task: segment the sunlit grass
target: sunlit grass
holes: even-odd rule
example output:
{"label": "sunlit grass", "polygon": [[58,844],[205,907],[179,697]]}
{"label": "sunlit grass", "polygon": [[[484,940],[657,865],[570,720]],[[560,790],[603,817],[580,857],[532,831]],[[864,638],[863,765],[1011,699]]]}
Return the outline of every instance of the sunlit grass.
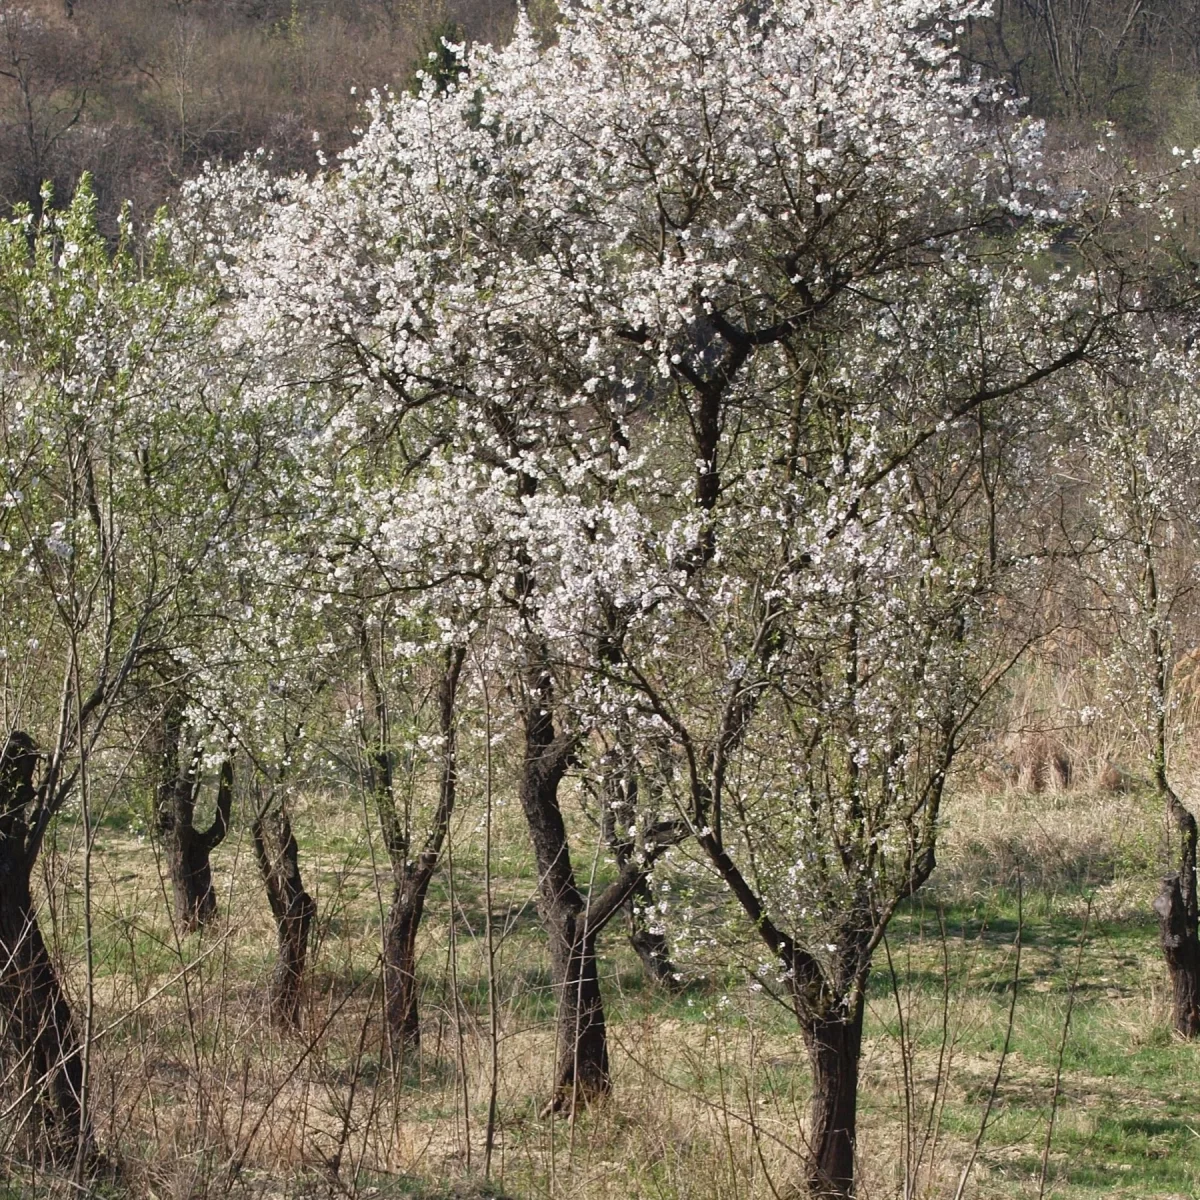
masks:
{"label": "sunlit grass", "polygon": [[[483,1174],[491,1076],[483,862],[463,818],[452,878],[444,866],[431,891],[421,945],[423,1048],[395,1062],[381,1037],[378,944],[389,879],[358,815],[313,796],[296,814],[304,876],[318,906],[302,1037],[284,1037],[271,1027],[265,999],[276,937],[245,836],[232,835],[214,860],[221,918],[201,935],[175,935],[157,854],[134,809],[101,825],[93,864],[96,1025],[94,1120],[112,1169],[102,1194],[148,1196],[345,1194],[401,1197],[760,1198],[787,1196],[800,1176],[808,1079],[804,1049],[793,1018],[735,970],[716,977],[684,962],[690,983],[676,996],[648,984],[616,921],[601,946],[616,1091],[611,1102],[567,1122],[539,1115],[554,1069],[553,996],[529,853],[515,812],[501,814],[490,901],[496,951],[497,1115],[489,1177]],[[1150,796],[995,792],[960,796],[950,806],[936,882],[896,916],[871,978],[862,1073],[860,1154],[864,1196],[902,1196],[907,1174],[917,1196],[951,1197],[978,1137],[978,1153],[967,1196],[1188,1197],[1200,1181],[1200,1137],[1193,1104],[1200,1050],[1172,1037],[1156,928],[1149,906],[1160,869],[1160,817]],[[64,820],[46,857],[44,918],[79,1009],[84,951],[76,827]],[[1053,1106],[1055,1124],[1042,1182],[1046,1132]],[[452,910],[456,972],[450,972]]]}

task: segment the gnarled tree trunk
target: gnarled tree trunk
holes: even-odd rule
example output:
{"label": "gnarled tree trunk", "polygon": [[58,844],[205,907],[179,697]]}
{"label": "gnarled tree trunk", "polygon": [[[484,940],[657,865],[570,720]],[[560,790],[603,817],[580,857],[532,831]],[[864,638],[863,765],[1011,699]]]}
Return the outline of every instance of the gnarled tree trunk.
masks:
{"label": "gnarled tree trunk", "polygon": [[550,921],[551,942],[557,998],[556,1023],[556,1071],[553,1091],[546,1112],[571,1111],[580,1103],[590,1103],[612,1090],[604,1009],[599,983],[594,932],[584,929],[587,914],[581,913],[568,919],[564,926]]}
{"label": "gnarled tree trunk", "polygon": [[1164,782],[1160,781],[1160,791],[1164,791],[1168,814],[1180,837],[1179,871],[1163,879],[1160,893],[1153,903],[1160,920],[1160,938],[1172,983],[1174,1028],[1183,1038],[1192,1039],[1200,1035],[1200,915],[1198,911],[1196,870],[1197,828],[1196,820]]}
{"label": "gnarled tree trunk", "polygon": [[552,686],[547,668],[535,665],[528,670],[523,718],[526,737],[518,792],[534,848],[539,878],[539,912],[547,930],[556,1003],[557,1044],[555,1081],[544,1113],[571,1111],[610,1093],[611,1085],[605,1018],[597,968],[596,940],[609,921],[628,904],[660,854],[687,836],[687,827],[673,821],[657,822],[639,832],[640,854],[635,855],[631,843],[616,879],[597,894],[583,894],[576,883],[567,834],[559,802],[559,788],[577,748],[574,737],[555,733],[551,708]]}
{"label": "gnarled tree trunk", "polygon": [[588,928],[587,904],[575,881],[565,826],[558,799],[559,787],[574,753],[574,739],[555,735],[549,707],[549,675],[535,667],[531,669],[524,715],[525,745],[519,789],[520,799],[533,844],[539,877],[539,909],[548,934],[557,1019],[556,1074],[546,1112],[571,1111],[608,1093],[611,1088],[605,1021],[595,955],[596,928]]}
{"label": "gnarled tree trunk", "polygon": [[252,827],[254,847],[278,933],[278,957],[270,988],[271,1009],[274,1021],[283,1028],[297,1031],[300,1027],[301,995],[311,925],[316,909],[315,903],[304,888],[298,864],[298,849],[286,809],[281,806],[277,811],[260,813]]}
{"label": "gnarled tree trunk", "polygon": [[[874,939],[882,933],[868,908],[846,915],[835,935],[836,947],[830,946],[831,961],[821,961],[779,931],[763,916],[764,931],[782,961],[790,964],[790,980],[794,1007],[808,1055],[812,1079],[805,1153],[804,1184],[807,1195],[824,1200],[848,1200],[856,1194],[857,1101],[866,991]],[[910,858],[910,875],[901,895],[910,895],[926,881],[935,863],[931,849]]]}
{"label": "gnarled tree trunk", "polygon": [[177,702],[169,707],[163,719],[160,775],[155,810],[157,829],[161,839],[173,890],[176,923],[183,932],[192,932],[214,919],[217,911],[216,896],[212,884],[210,854],[224,840],[231,814],[233,775],[231,762],[227,757],[222,763],[219,774],[214,819],[207,830],[198,830],[194,823],[196,801],[200,786],[199,771],[201,755],[198,746],[181,757],[183,738],[183,705]]}
{"label": "gnarled tree trunk", "polygon": [[35,802],[38,757],[30,737],[15,731],[4,741],[0,755],[0,1017],[8,1078],[15,1080],[32,1109],[40,1146],[52,1162],[69,1163],[82,1146],[85,1156],[90,1152],[91,1132],[83,1129],[82,1098],[82,1065],[79,1040],[72,1014],[39,928],[29,884],[37,846],[31,846],[26,816]]}
{"label": "gnarled tree trunk", "polygon": [[416,970],[416,940],[423,914],[425,899],[432,873],[409,871],[410,864],[406,862],[394,874],[393,894],[383,934],[383,965],[385,1016],[388,1032],[393,1048],[404,1047],[415,1049],[420,1045],[419,985]]}

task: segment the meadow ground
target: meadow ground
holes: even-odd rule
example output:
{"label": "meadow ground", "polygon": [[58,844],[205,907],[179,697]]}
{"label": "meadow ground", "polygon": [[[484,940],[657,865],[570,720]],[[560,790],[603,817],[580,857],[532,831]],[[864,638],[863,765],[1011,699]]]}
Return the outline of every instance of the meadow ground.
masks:
{"label": "meadow ground", "polygon": [[[604,964],[615,1081],[613,1100],[570,1121],[540,1116],[555,1063],[545,951],[533,901],[534,879],[514,813],[503,814],[493,865],[495,1112],[490,1159],[486,1147],[493,1070],[482,865],[473,826],[459,825],[453,866],[438,873],[422,938],[424,1040],[420,1052],[392,1063],[380,1039],[377,945],[383,900],[362,813],[338,812],[314,798],[297,813],[303,871],[319,908],[302,1036],[286,1038],[270,1028],[265,1000],[275,936],[247,840],[230,838],[217,854],[221,919],[202,934],[181,940],[173,933],[155,850],[124,811],[111,814],[100,828],[94,860],[94,1121],[110,1167],[97,1192],[141,1197],[292,1196],[752,1200],[789,1196],[799,1172],[808,1081],[802,1042],[787,1012],[740,976],[691,975],[683,993],[669,997],[647,985],[618,925],[605,935]],[[1166,858],[1162,817],[1150,795],[996,791],[954,799],[934,885],[897,917],[871,982],[863,1068],[860,1152],[864,1197],[953,1197],[974,1154],[965,1197],[1192,1197],[1200,1194],[1200,1048],[1172,1037],[1152,902]],[[85,990],[77,828],[64,820],[43,862],[44,922],[82,1014]],[[9,1163],[3,1198],[72,1190],[17,1163],[22,1132],[4,1115]]]}

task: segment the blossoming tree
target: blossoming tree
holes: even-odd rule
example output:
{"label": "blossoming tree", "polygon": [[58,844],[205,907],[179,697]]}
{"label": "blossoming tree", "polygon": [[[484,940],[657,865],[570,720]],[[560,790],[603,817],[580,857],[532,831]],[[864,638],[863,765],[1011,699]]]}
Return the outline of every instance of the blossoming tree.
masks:
{"label": "blossoming tree", "polygon": [[1154,907],[1160,918],[1161,943],[1172,979],[1174,1028],[1185,1039],[1200,1036],[1200,920],[1196,876],[1197,821],[1172,786],[1187,716],[1188,650],[1193,643],[1197,613],[1197,558],[1200,536],[1196,523],[1200,430],[1193,320],[1174,314],[1164,320],[1147,323],[1137,344],[1129,346],[1113,369],[1087,376],[1071,397],[1061,425],[1072,432],[1062,448],[1063,469],[1084,491],[1076,534],[1076,574],[1087,602],[1096,610],[1104,643],[1100,650],[1108,706],[1140,748],[1176,841],[1174,869],[1164,876]]}
{"label": "blossoming tree", "polygon": [[[114,252],[95,227],[94,201],[85,182],[66,211],[36,219],[21,213],[0,225],[0,714],[0,1005],[5,1010],[5,1058],[53,1158],[84,1160],[92,1150],[87,1108],[92,1005],[89,986],[81,1030],[75,1020],[41,935],[30,878],[51,821],[69,805],[79,804],[85,847],[83,878],[87,909],[92,835],[91,792],[107,729],[130,708],[134,686],[184,639],[181,601],[188,582],[210,557],[243,492],[238,483],[254,465],[243,455],[236,422],[224,420],[228,391],[208,387],[197,369],[211,322],[210,293],[172,265],[163,238],[154,234],[140,260],[127,227]],[[91,927],[84,929],[90,964]]]}
{"label": "blossoming tree", "polygon": [[[550,1107],[566,1107],[610,1088],[595,938],[663,856],[690,837],[791,997],[814,1067],[808,1186],[819,1195],[853,1191],[857,1061],[870,959],[898,905],[930,876],[946,777],[975,711],[1010,659],[997,597],[1028,584],[1037,539],[1015,518],[1039,478],[1034,418],[1049,392],[1081,364],[1117,352],[1126,311],[1145,302],[1094,232],[1129,203],[1158,203],[1140,184],[1059,202],[1044,179],[1038,128],[1012,120],[1001,95],[962,75],[951,46],[969,7],[910,0],[902,4],[589,0],[569,11],[548,49],[522,20],[509,47],[466,53],[457,84],[371,102],[368,126],[336,171],[265,194],[258,167],[202,184],[200,201],[238,215],[218,255],[240,337],[282,365],[272,388],[338,397],[319,446],[377,439],[401,452],[413,484],[364,486],[364,504],[384,507],[376,554],[398,594],[471,598],[504,646],[491,665],[504,676],[524,742],[518,792],[534,846],[559,1006],[559,1066]],[[620,777],[614,793],[629,843],[607,887],[579,886],[560,796],[569,774],[655,778],[631,814]]]}

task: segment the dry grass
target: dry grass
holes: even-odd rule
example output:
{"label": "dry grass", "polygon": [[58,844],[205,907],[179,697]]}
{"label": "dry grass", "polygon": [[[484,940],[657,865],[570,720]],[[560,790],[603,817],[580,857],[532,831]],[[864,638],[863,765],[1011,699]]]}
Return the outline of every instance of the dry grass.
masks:
{"label": "dry grass", "polygon": [[[802,1159],[808,1079],[803,1046],[789,1015],[736,977],[696,981],[680,999],[650,991],[616,926],[603,946],[615,1086],[613,1100],[570,1121],[539,1116],[556,1065],[546,955],[533,904],[534,878],[516,812],[501,812],[492,910],[497,932],[498,1116],[489,1173],[484,1171],[491,1073],[482,876],[474,831],[465,816],[455,831],[455,873],[439,875],[422,935],[424,1041],[419,1053],[393,1063],[382,1036],[377,952],[383,900],[364,816],[314,795],[296,816],[304,873],[319,906],[302,1036],[283,1036],[270,1025],[265,996],[276,936],[246,839],[229,838],[216,859],[221,919],[205,933],[182,941],[174,934],[155,846],[114,821],[101,831],[94,864],[96,1003],[92,1116],[111,1171],[96,1184],[98,1194],[181,1200],[216,1195],[627,1198],[776,1200],[793,1194]],[[935,885],[897,918],[873,980],[863,1061],[860,1154],[863,1197],[951,1197],[993,1099],[968,1196],[1036,1196],[1068,994],[1075,996],[1044,1194],[1068,1197],[1182,1195],[1200,1175],[1200,1139],[1186,1133],[1197,1048],[1172,1044],[1149,904],[1164,856],[1161,814],[1145,791],[1097,792],[1083,771],[1067,787],[1035,793],[1005,785],[959,790],[949,803]],[[43,861],[44,922],[80,1013],[83,991],[78,829],[63,821]],[[12,1159],[8,1195],[68,1194],[70,1186],[39,1177]],[[1004,1072],[992,1095],[1012,994],[1018,926],[1023,944],[1017,1003]],[[450,970],[452,911],[458,988]]]}

